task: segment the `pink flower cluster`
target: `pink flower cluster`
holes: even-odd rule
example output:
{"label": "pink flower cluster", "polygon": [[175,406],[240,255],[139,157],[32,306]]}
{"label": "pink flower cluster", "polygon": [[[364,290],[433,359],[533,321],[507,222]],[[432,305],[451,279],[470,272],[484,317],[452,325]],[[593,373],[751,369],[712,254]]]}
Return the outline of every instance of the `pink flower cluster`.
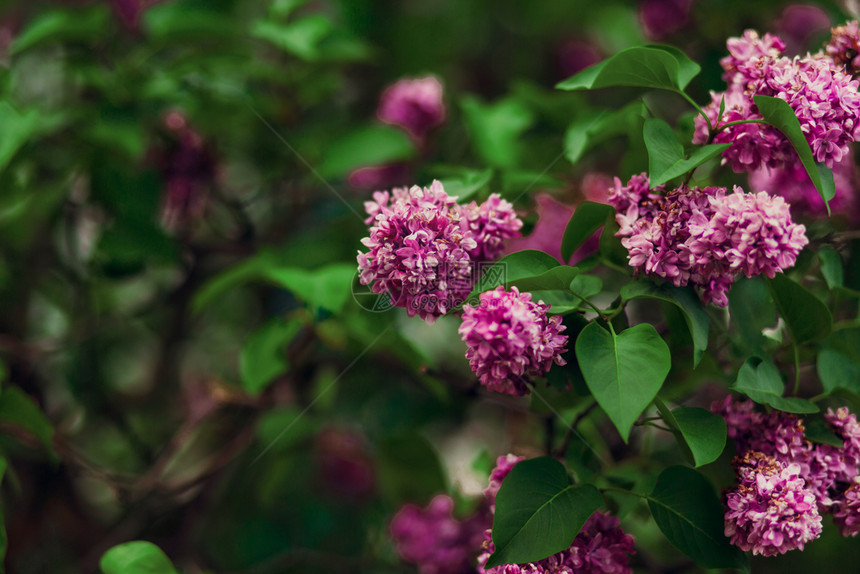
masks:
{"label": "pink flower cluster", "polygon": [[794,549],[803,549],[805,544],[817,538],[822,530],[821,517],[816,508],[816,498],[807,487],[798,464],[784,464],[760,452],[750,451],[734,461],[738,477],[738,486],[726,495],[725,533],[733,543],[743,550],[766,556],[781,554]]}
{"label": "pink flower cluster", "polygon": [[[762,118],[752,98],[757,95],[776,97],[785,100],[795,112],[816,160],[832,167],[848,155],[849,146],[860,134],[860,95],[857,82],[836,62],[822,53],[794,59],[782,56],[786,45],[778,37],[767,34],[762,38],[754,30],[747,30],[742,37],[729,39],[727,43],[729,55],[721,61],[728,87],[725,93],[712,93],[712,101],[704,110],[714,127],[730,122]],[[777,129],[761,124],[742,124],[721,130],[712,142],[733,144],[723,154],[724,160],[730,163],[735,172],[751,171],[765,167],[774,168],[784,167],[799,161],[788,140]],[[698,116],[693,143],[707,143],[710,137],[704,117]],[[725,97],[725,114],[718,118],[722,98]]]}
{"label": "pink flower cluster", "polygon": [[530,293],[521,293],[515,286],[508,292],[501,285],[494,290],[481,293],[478,306],[465,305],[459,333],[467,345],[466,357],[482,384],[492,391],[517,396],[528,394],[527,377],[547,373],[553,364],[564,365],[566,361],[561,357],[569,337],[560,333],[565,329],[559,316],[547,317],[547,311],[550,307],[541,301],[533,302]]}
{"label": "pink flower cluster", "polygon": [[482,543],[483,534],[489,522],[488,514],[480,512],[462,522],[453,517],[454,501],[450,496],[440,494],[435,497],[424,510],[412,505],[406,505],[395,515],[390,525],[390,534],[395,544],[398,553],[403,560],[418,565],[420,574],[471,574],[475,573],[474,562],[475,556]]}
{"label": "pink flower cluster", "polygon": [[409,133],[416,141],[421,142],[432,129],[443,124],[446,116],[446,111],[443,99],[443,86],[436,77],[430,76],[422,78],[402,79],[386,88],[382,95],[376,116],[383,122],[401,127]]}
{"label": "pink flower cluster", "polygon": [[848,73],[853,75],[860,72],[860,27],[856,20],[834,28],[830,31],[832,36],[825,49],[826,55],[833,60],[836,64],[844,67]]}
{"label": "pink flower cluster", "polygon": [[681,187],[662,196],[650,191],[647,175],[634,176],[625,187],[617,177],[608,201],[616,208],[622,245],[628,250],[629,265],[647,274],[665,279],[677,286],[692,284],[701,291],[704,300],[723,307],[728,304],[727,293],[736,276],[742,273],[748,277],[763,274],[770,277],[794,265],[797,255],[808,242],[804,226],[792,223],[788,204],[780,197],[773,197],[764,192],[746,193],[737,186],[730,195],[725,188],[716,187],[694,188]]}
{"label": "pink flower cluster", "polygon": [[417,314],[429,322],[461,305],[473,288],[477,264],[498,256],[503,249],[502,240],[519,235],[522,222],[516,215],[511,204],[494,194],[480,206],[473,202],[463,207],[445,192],[441,183],[435,180],[429,188],[413,187],[373,193],[374,201],[365,202],[365,209],[369,216],[365,223],[371,224],[369,236],[361,240],[368,252],[359,252],[357,259],[361,284],[371,285],[374,293],[388,293],[393,305],[405,308],[410,316]]}
{"label": "pink flower cluster", "polygon": [[815,444],[806,439],[802,419],[795,415],[777,411],[762,413],[755,411],[751,401],[736,401],[729,397],[713,404],[712,411],[722,415],[727,423],[729,437],[734,439],[738,453],[759,452],[784,465],[797,465],[808,489],[813,493],[819,513],[831,512],[837,525],[844,536],[854,536],[860,533],[860,504],[857,499],[860,480],[860,425],[855,416],[845,406],[835,410],[829,409],[824,416],[835,434],[842,439],[844,445],[840,447],[824,444]]}

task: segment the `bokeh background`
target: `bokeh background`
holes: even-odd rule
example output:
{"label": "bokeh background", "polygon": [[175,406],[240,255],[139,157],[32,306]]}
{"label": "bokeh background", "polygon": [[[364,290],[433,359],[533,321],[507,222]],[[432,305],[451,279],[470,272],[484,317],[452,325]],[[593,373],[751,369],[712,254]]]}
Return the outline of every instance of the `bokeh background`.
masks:
{"label": "bokeh background", "polygon": [[[691,90],[705,104],[710,89],[718,90],[726,39],[749,27],[781,34],[793,53],[818,50],[832,26],[852,17],[853,3],[790,4],[763,0],[644,0],[640,2],[557,0],[54,0],[7,0],[0,9],[0,352],[3,392],[13,397],[0,407],[0,448],[8,465],[2,486],[7,571],[20,574],[95,572],[106,549],[132,539],[152,540],[186,573],[415,572],[399,561],[387,532],[391,517],[405,502],[425,503],[436,493],[449,492],[464,515],[474,506],[496,456],[510,452],[539,456],[552,432],[552,415],[540,403],[489,396],[476,388],[452,319],[430,326],[386,306],[355,281],[355,257],[366,230],[362,206],[373,190],[443,179],[451,194],[500,192],[523,213],[528,234],[542,217],[563,226],[573,206],[612,176],[628,176],[647,166],[642,142],[623,125],[574,165],[563,153],[566,128],[603,106],[622,106],[632,98],[626,91],[589,95],[554,92],[555,83],[625,47],[651,41],[676,44],[704,67]],[[401,78],[436,76],[444,88],[444,123],[419,137],[379,120],[376,113],[385,88]],[[637,536],[636,571],[677,573],[697,570],[666,543],[643,507],[622,508],[624,528]],[[827,534],[802,553],[753,563],[754,572],[808,572],[860,563],[858,542]],[[671,459],[672,439],[648,433],[629,451],[598,417],[582,427],[586,438],[623,461],[617,472]],[[683,103],[670,95],[648,95],[645,102],[664,117],[679,117]],[[573,445],[567,462],[581,473],[589,468],[589,448]],[[579,397],[559,398],[547,399],[570,413],[582,407]],[[554,249],[552,233],[532,246]]]}

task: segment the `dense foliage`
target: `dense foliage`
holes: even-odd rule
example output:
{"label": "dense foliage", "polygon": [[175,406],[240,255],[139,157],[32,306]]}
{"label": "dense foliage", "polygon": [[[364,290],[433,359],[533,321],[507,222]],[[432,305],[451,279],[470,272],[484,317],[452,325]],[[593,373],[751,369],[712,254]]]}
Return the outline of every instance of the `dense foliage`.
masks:
{"label": "dense foliage", "polygon": [[860,34],[853,3],[787,4],[761,0],[532,1],[254,0],[43,0],[0,6],[0,474],[2,485],[1,567],[13,573],[348,572],[451,574],[686,572],[727,569],[779,572],[842,567],[860,561],[860,233],[860,177],[854,143],[860,136]]}

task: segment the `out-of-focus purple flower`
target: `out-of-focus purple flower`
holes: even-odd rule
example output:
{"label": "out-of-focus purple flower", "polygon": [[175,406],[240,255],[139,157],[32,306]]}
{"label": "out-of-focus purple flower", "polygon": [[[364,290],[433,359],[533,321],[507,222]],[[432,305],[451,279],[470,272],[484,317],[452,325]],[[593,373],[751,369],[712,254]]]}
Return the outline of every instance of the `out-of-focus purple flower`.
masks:
{"label": "out-of-focus purple flower", "polygon": [[[769,35],[762,38],[749,29],[742,37],[730,39],[727,43],[730,55],[721,61],[729,86],[724,94],[712,93],[712,101],[704,110],[714,127],[736,121],[762,119],[752,98],[757,95],[776,97],[785,100],[796,114],[816,160],[832,167],[848,155],[849,146],[860,134],[860,84],[831,59],[821,54],[791,59],[780,55],[786,46],[778,37]],[[758,124],[741,124],[721,130],[713,139],[713,143],[732,143],[722,156],[737,172],[757,170],[765,166],[775,168],[798,161],[787,139],[775,128]],[[693,143],[705,143],[710,139],[704,118],[698,116]],[[719,119],[719,107],[724,96],[727,112]]]}
{"label": "out-of-focus purple flower", "polygon": [[727,293],[735,276],[742,273],[748,277],[763,274],[770,277],[794,265],[798,253],[808,243],[804,226],[792,223],[788,204],[780,197],[773,197],[764,192],[747,194],[737,186],[732,194],[719,187],[693,188],[681,187],[663,196],[657,195],[648,189],[648,178],[644,174],[633,177],[624,187],[618,179],[609,199],[616,210],[622,244],[628,251],[629,265],[648,274],[670,281],[677,286],[692,284],[701,290],[705,302],[711,301],[720,306],[728,305]]}
{"label": "out-of-focus purple flower", "polygon": [[357,189],[368,190],[375,190],[388,189],[407,185],[412,178],[411,171],[408,165],[403,163],[389,164],[391,165],[362,167],[351,172],[348,176],[347,181],[350,186]]}
{"label": "out-of-focus purple flower", "polygon": [[679,30],[689,23],[690,15],[690,10],[693,0],[640,0],[639,7],[639,17],[647,36],[652,39],[659,40]]}
{"label": "out-of-focus purple flower", "polygon": [[459,332],[467,347],[466,356],[473,371],[489,390],[518,397],[529,393],[526,384],[528,377],[546,374],[553,364],[564,365],[566,361],[561,357],[569,337],[560,333],[565,329],[559,316],[548,317],[546,313],[550,306],[541,302],[533,302],[530,293],[522,293],[514,286],[507,292],[502,285],[493,290],[482,293],[478,306],[465,306]]}
{"label": "out-of-focus purple flower", "polygon": [[523,250],[532,249],[544,251],[563,263],[561,252],[561,242],[564,231],[574,211],[572,207],[558,201],[548,194],[539,192],[535,197],[536,209],[538,219],[531,233],[526,237],[509,241],[507,251],[510,253]]}
{"label": "out-of-focus purple flower", "polygon": [[558,50],[558,64],[561,75],[565,78],[573,75],[599,62],[603,59],[603,55],[599,49],[591,42],[578,38],[566,41]]}
{"label": "out-of-focus purple flower", "polygon": [[122,24],[129,30],[136,31],[139,27],[141,17],[145,10],[152,6],[166,0],[111,0],[114,11]]}
{"label": "out-of-focus purple flower", "polygon": [[524,460],[524,457],[517,456],[512,454],[497,457],[496,466],[490,473],[488,488],[483,492],[492,510],[494,511],[495,505],[495,498],[504,480],[516,464]]}
{"label": "out-of-focus purple flower", "polygon": [[444,92],[442,84],[435,76],[400,80],[387,88],[383,92],[377,112],[377,118],[383,122],[399,126],[406,130],[417,142],[423,142],[427,134],[433,129],[443,124],[446,117],[446,110],[443,99]]}
{"label": "out-of-focus purple flower", "polygon": [[503,565],[487,569],[483,567],[495,549],[492,541],[490,529],[486,533],[484,539],[484,552],[478,557],[479,574],[629,574],[633,570],[628,566],[630,556],[635,553],[633,536],[622,531],[618,517],[597,510],[587,521],[568,549],[534,563]]}
{"label": "out-of-focus purple flower", "polygon": [[808,465],[809,471],[808,480],[818,499],[819,507],[823,510],[835,510],[841,506],[847,489],[855,480],[860,472],[860,427],[854,414],[850,413],[847,407],[841,407],[835,411],[828,409],[825,418],[833,430],[843,441],[843,447],[822,444],[816,445],[810,454]]}
{"label": "out-of-focus purple flower", "polygon": [[808,4],[793,4],[784,8],[779,17],[774,23],[779,36],[785,41],[787,52],[794,54],[805,50],[815,35],[828,29],[831,23],[830,18],[824,10],[817,6]]}
{"label": "out-of-focus purple flower", "polygon": [[711,411],[723,417],[727,426],[727,436],[735,440],[738,453],[743,453],[747,451],[746,445],[751,428],[758,422],[761,415],[754,410],[755,406],[751,400],[736,400],[732,395],[727,395],[723,400],[712,402]]}
{"label": "out-of-focus purple flower", "polygon": [[363,245],[369,249],[367,253],[359,252],[357,260],[362,284],[371,285],[374,293],[388,293],[393,305],[405,308],[410,316],[417,315],[430,322],[458,306],[470,293],[473,283],[473,262],[469,254],[478,246],[472,234],[461,225],[459,208],[454,198],[448,196],[439,182],[435,180],[429,188],[414,186],[409,190],[402,188],[373,194],[374,200],[365,204],[371,225],[369,237],[362,239]]}
{"label": "out-of-focus purple flower", "polygon": [[839,528],[842,535],[846,537],[852,537],[860,533],[860,477],[855,477],[849,487],[843,494],[840,500],[837,502],[833,511],[834,522]]}
{"label": "out-of-focus purple flower", "polygon": [[496,194],[491,194],[488,199],[479,205],[474,201],[460,208],[463,225],[472,233],[477,245],[469,254],[474,261],[491,261],[499,257],[505,249],[504,241],[519,236],[523,223],[514,210],[513,205]]}
{"label": "out-of-focus purple flower", "polygon": [[202,217],[208,202],[208,193],[215,180],[217,168],[214,154],[201,135],[189,125],[186,116],[173,110],[165,116],[164,125],[170,138],[169,146],[155,153],[156,161],[166,185],[162,203],[162,223],[169,229],[176,229],[187,226]]}
{"label": "out-of-focus purple flower", "polygon": [[734,460],[738,477],[738,486],[726,495],[725,533],[733,543],[745,551],[751,550],[755,555],[772,556],[796,549],[802,550],[805,544],[815,539],[820,535],[822,528],[814,494],[805,485],[800,466],[796,464],[785,465],[759,452],[751,451]]}
{"label": "out-of-focus purple flower", "polygon": [[373,468],[364,443],[359,435],[353,432],[333,428],[329,428],[319,434],[316,439],[320,483],[326,491],[346,501],[360,501],[367,498],[373,492],[375,485],[375,477]]}
{"label": "out-of-focus purple flower", "polygon": [[[825,204],[801,163],[793,163],[783,168],[765,168],[751,172],[749,176],[750,187],[766,191],[784,197],[796,213],[803,213],[813,216],[824,216],[827,212]],[[856,219],[856,199],[854,190],[856,178],[854,162],[850,156],[845,156],[842,161],[834,165],[835,197],[828,203],[833,212],[846,215],[850,219]]]}
{"label": "out-of-focus purple flower", "polygon": [[836,64],[845,68],[848,73],[853,75],[860,72],[860,27],[856,20],[834,28],[831,31],[832,37],[825,49],[827,56],[831,58]]}
{"label": "out-of-focus purple flower", "polygon": [[493,194],[482,204],[459,205],[454,197],[447,196],[440,182],[434,181],[428,189],[414,186],[410,189],[401,188],[373,194],[373,201],[365,202],[365,209],[369,216],[365,223],[371,224],[369,237],[362,239],[362,243],[370,250],[366,253],[359,252],[357,260],[362,284],[371,285],[374,293],[388,293],[393,305],[405,308],[410,316],[417,314],[429,322],[460,306],[473,287],[477,264],[497,257],[504,249],[503,240],[517,235],[522,224],[510,203]]}
{"label": "out-of-focus purple flower", "polygon": [[483,534],[489,523],[488,515],[481,512],[464,521],[460,521],[453,517],[454,501],[448,495],[437,495],[426,508],[422,509],[410,504],[403,507],[395,516],[390,525],[390,534],[395,543],[398,554],[404,561],[417,565],[421,574],[471,574],[475,572],[474,561],[481,547]]}

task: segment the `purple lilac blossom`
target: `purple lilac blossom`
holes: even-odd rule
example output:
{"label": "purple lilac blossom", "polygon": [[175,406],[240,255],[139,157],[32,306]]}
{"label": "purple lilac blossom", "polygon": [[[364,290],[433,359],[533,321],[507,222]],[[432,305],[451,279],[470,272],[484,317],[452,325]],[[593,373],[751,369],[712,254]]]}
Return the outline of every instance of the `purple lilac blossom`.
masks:
{"label": "purple lilac blossom", "polygon": [[725,533],[731,542],[745,551],[752,551],[754,555],[772,556],[796,549],[802,550],[807,543],[819,537],[822,529],[821,517],[817,510],[815,497],[802,478],[800,465],[792,464],[786,465],[760,452],[750,451],[741,458],[737,456],[734,462],[738,477],[738,485],[726,495]]}
{"label": "purple lilac blossom", "polygon": [[369,236],[361,240],[368,253],[359,252],[357,259],[361,284],[371,285],[374,293],[389,293],[393,305],[405,308],[410,316],[417,314],[429,322],[459,306],[472,290],[477,264],[502,253],[504,239],[517,236],[522,223],[510,203],[493,194],[481,206],[474,203],[464,206],[457,204],[456,198],[447,195],[440,182],[434,181],[429,188],[414,187],[374,193],[372,201],[365,202],[366,222],[371,225]]}
{"label": "purple lilac blossom", "polygon": [[485,489],[484,494],[492,510],[494,511],[496,497],[503,481],[507,476],[516,464],[524,460],[524,457],[517,456],[512,454],[498,457],[494,468],[491,472],[487,489]]}
{"label": "purple lilac blossom", "polygon": [[374,293],[388,293],[393,305],[405,308],[410,316],[417,315],[431,323],[461,303],[470,293],[473,281],[473,266],[469,253],[478,246],[471,233],[463,230],[455,198],[449,197],[437,180],[428,189],[415,186],[410,189],[401,188],[373,194],[374,200],[365,204],[366,211],[370,216],[367,222],[372,224],[369,237],[362,239],[362,244],[370,250],[366,253],[359,252],[357,257],[361,284],[372,286]]}
{"label": "purple lilac blossom", "polygon": [[[730,39],[727,43],[730,55],[721,61],[728,86],[724,94],[712,93],[712,102],[703,109],[714,126],[734,121],[762,119],[752,98],[757,95],[776,97],[785,100],[796,114],[816,161],[824,163],[831,168],[849,154],[849,146],[860,134],[860,104],[859,83],[830,58],[821,53],[792,59],[781,55],[786,45],[778,37],[766,34],[763,38],[749,29],[742,37]],[[775,128],[759,124],[742,124],[722,130],[711,140],[704,117],[698,116],[693,143],[732,143],[723,154],[724,161],[731,164],[735,171],[750,171],[766,167],[783,167],[798,160],[787,139]],[[723,118],[718,117],[723,96],[726,107]]]}
{"label": "purple lilac blossom", "polygon": [[522,293],[514,286],[507,292],[502,285],[493,290],[482,293],[478,306],[465,306],[459,332],[467,347],[466,356],[474,373],[489,390],[521,397],[529,392],[526,384],[530,376],[539,376],[548,372],[553,363],[563,366],[566,362],[562,357],[569,337],[560,333],[565,329],[559,316],[548,317],[547,312],[550,307],[541,301],[533,302],[530,293]]}
{"label": "purple lilac blossom", "polygon": [[385,89],[381,97],[377,112],[377,116],[380,121],[398,126],[404,129],[418,142],[422,142],[428,133],[433,129],[443,124],[446,117],[446,111],[443,99],[444,89],[437,77],[429,76],[424,78],[402,79]]}
{"label": "purple lilac blossom", "polygon": [[394,187],[406,185],[412,178],[411,169],[406,163],[396,163],[387,165],[362,167],[350,172],[346,180],[350,186],[357,189],[370,190],[388,189]]}
{"label": "purple lilac blossom", "polygon": [[780,38],[785,41],[786,49],[789,53],[798,53],[807,48],[809,43],[818,33],[828,30],[831,24],[830,18],[822,8],[808,4],[792,4],[783,9],[780,16],[774,23]]}
{"label": "purple lilac blossom", "polygon": [[689,23],[690,15],[690,10],[693,0],[639,0],[639,18],[648,38],[659,40],[681,29]]}
{"label": "purple lilac blossom", "polygon": [[826,55],[833,60],[836,64],[845,68],[847,72],[853,75],[860,72],[860,27],[856,20],[834,28],[830,31],[832,36],[825,49]]}
{"label": "purple lilac blossom", "polygon": [[628,250],[629,265],[644,273],[670,281],[676,286],[691,284],[701,290],[704,301],[725,307],[728,303],[727,293],[735,277],[741,273],[748,277],[763,274],[770,277],[794,265],[797,255],[808,242],[804,226],[792,223],[788,204],[780,197],[773,197],[764,192],[746,193],[737,186],[730,195],[724,187],[690,188],[682,187],[661,196],[649,190],[647,175],[641,174],[632,178],[625,187],[617,180],[608,200],[616,209],[622,245]]}
{"label": "purple lilac blossom", "polygon": [[[825,204],[802,164],[792,163],[783,168],[765,168],[751,172],[749,176],[750,188],[763,189],[784,197],[796,214],[801,213],[813,216],[825,216],[827,212]],[[850,219],[856,219],[855,177],[855,167],[851,156],[846,156],[842,161],[834,165],[833,169],[835,188],[835,196],[828,204],[834,213],[844,214]]]}
{"label": "purple lilac blossom", "polygon": [[860,531],[860,477],[855,477],[849,487],[843,494],[840,500],[836,503],[833,513],[834,521],[843,536],[848,537],[856,536]]}
{"label": "purple lilac blossom", "polygon": [[440,494],[435,497],[424,510],[408,503],[394,517],[390,525],[390,533],[399,555],[404,561],[417,565],[420,574],[473,574],[475,570],[475,558],[481,547],[484,532],[488,526],[489,518],[487,514],[480,512],[462,522],[453,517],[454,501],[450,496]]}
{"label": "purple lilac blossom", "polygon": [[630,574],[632,570],[628,564],[630,555],[635,554],[633,537],[621,530],[619,518],[597,510],[587,521],[568,549],[539,561],[531,563],[502,565],[487,569],[483,567],[494,550],[490,529],[485,533],[483,551],[478,560],[480,574]]}

